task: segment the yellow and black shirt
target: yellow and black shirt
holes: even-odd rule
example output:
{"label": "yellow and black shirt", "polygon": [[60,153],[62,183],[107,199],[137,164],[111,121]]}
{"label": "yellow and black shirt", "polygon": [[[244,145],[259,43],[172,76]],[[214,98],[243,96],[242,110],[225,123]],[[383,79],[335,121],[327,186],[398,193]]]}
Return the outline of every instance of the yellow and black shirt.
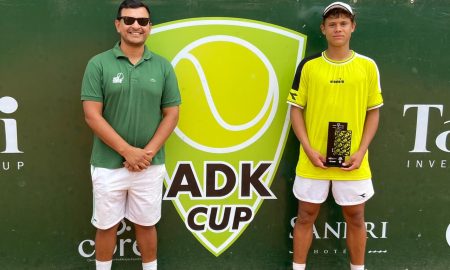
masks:
{"label": "yellow and black shirt", "polygon": [[[304,114],[306,129],[311,146],[326,157],[328,134],[328,122],[348,122],[347,129],[352,131],[352,142],[350,155],[358,150],[363,133],[366,113],[369,110],[381,107],[383,103],[381,92],[379,73],[376,63],[371,59],[352,51],[352,55],[344,61],[335,61],[328,58],[324,52],[314,56],[303,59],[297,69],[292,87],[287,100],[289,104],[304,109]],[[344,171],[339,168],[330,168],[326,170],[314,167],[306,155],[302,147],[300,147],[300,155],[296,170],[296,174],[302,177],[314,179],[341,180],[357,180],[370,179],[371,175],[367,152],[364,158],[360,168],[352,171]]]}

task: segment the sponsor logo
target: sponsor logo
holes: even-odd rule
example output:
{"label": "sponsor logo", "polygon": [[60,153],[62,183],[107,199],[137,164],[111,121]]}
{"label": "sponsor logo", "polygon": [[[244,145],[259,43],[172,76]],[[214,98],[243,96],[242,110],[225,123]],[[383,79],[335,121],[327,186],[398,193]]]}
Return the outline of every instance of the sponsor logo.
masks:
{"label": "sponsor logo", "polygon": [[[19,150],[18,146],[17,127],[17,123],[15,119],[7,118],[0,118],[4,125],[4,129],[5,147],[1,153],[24,153]],[[18,107],[18,102],[12,97],[7,96],[0,98],[0,112],[8,115],[13,113],[17,111]]]}
{"label": "sponsor logo", "polygon": [[296,100],[296,97],[299,95],[296,93],[291,92],[289,93],[292,99],[292,100]]}
{"label": "sponsor logo", "polygon": [[0,126],[0,147],[1,153],[0,151],[0,172],[15,170],[20,170],[24,167],[25,163],[19,160],[10,160],[11,155],[1,155],[2,154],[21,154],[24,152],[19,149],[18,132],[17,123],[16,119],[10,117],[17,111],[19,107],[17,100],[12,97],[8,96],[0,97],[0,123],[3,123]]}
{"label": "sponsor logo", "polygon": [[[405,104],[403,108],[403,117],[409,118],[414,117],[415,127],[415,134],[412,146],[409,151],[415,158],[406,159],[405,167],[419,169],[425,168],[432,169],[444,169],[449,168],[447,159],[437,158],[433,157],[442,156],[442,153],[450,153],[450,150],[447,143],[450,132],[449,128],[450,120],[444,120],[444,105],[440,104]],[[431,124],[433,128],[430,128]]]}
{"label": "sponsor logo", "polygon": [[335,84],[343,84],[344,82],[344,80],[340,78],[338,79],[330,80],[330,83]]}
{"label": "sponsor logo", "polygon": [[286,100],[296,68],[304,53],[306,37],[299,33],[275,25],[249,20],[230,18],[198,18],[166,23],[154,27],[147,45],[154,51],[170,60],[177,75],[183,101],[180,110],[180,120],[175,131],[166,143],[166,165],[169,176],[165,179],[166,191],[164,199],[172,201],[186,226],[204,247],[217,257],[231,246],[251,223],[264,199],[276,199],[270,188],[281,157],[289,127],[288,108]]}
{"label": "sponsor logo", "polygon": [[113,76],[112,83],[117,84],[121,84],[124,78],[124,77],[123,73],[118,73],[114,78]]}
{"label": "sponsor logo", "polygon": [[[342,221],[338,221],[336,222],[326,222],[322,224],[317,223],[313,225],[313,238],[317,241],[326,241],[340,239],[347,239],[347,226],[346,222]],[[389,223],[386,221],[379,222],[365,222],[366,226],[367,235],[368,239],[379,241],[388,239],[388,227]],[[312,248],[311,251],[314,255],[344,255],[348,253],[347,249],[342,249],[326,248],[320,249]],[[380,248],[374,249],[369,248],[365,251],[369,254],[387,254],[388,250],[384,248]],[[298,217],[293,217],[291,220],[291,225],[293,229],[297,218]],[[292,239],[294,234],[292,232],[289,234],[289,238]],[[378,243],[371,246],[379,247]]]}
{"label": "sponsor logo", "polygon": [[[141,255],[138,249],[137,242],[130,236],[132,228],[123,219],[119,226],[117,233],[117,244],[114,250],[115,258],[114,256],[113,260],[118,261],[128,261],[141,260],[140,255]],[[95,241],[92,239],[86,239],[81,241],[78,245],[78,252],[80,256],[87,259],[87,261],[95,261]]]}

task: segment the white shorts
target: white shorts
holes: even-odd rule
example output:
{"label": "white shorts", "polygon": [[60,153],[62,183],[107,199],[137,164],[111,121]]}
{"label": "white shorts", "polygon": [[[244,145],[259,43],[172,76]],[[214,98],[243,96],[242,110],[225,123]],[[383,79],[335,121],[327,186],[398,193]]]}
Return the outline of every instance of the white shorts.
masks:
{"label": "white shorts", "polygon": [[148,168],[140,172],[130,172],[126,168],[110,169],[95,167],[91,166],[91,171],[93,187],[93,215],[91,221],[94,226],[99,229],[109,229],[125,218],[136,224],[144,226],[151,226],[157,223],[161,216],[162,190],[163,180],[166,173],[165,165],[153,165]]}
{"label": "white shorts", "polygon": [[298,200],[313,203],[321,204],[327,199],[331,183],[333,196],[337,204],[343,206],[357,205],[365,202],[371,198],[374,194],[374,191],[371,179],[363,180],[352,180],[346,181],[338,180],[334,181],[328,180],[323,180],[309,179],[296,176],[293,188],[293,193]]}

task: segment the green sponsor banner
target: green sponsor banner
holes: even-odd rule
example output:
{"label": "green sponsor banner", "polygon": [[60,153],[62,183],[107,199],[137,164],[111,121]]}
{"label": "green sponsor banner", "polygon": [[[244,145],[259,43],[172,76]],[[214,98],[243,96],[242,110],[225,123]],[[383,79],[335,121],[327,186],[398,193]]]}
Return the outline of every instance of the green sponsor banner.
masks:
{"label": "green sponsor banner", "polygon": [[[158,226],[158,269],[290,269],[292,260],[292,229],[296,218],[297,202],[292,193],[299,144],[289,126],[285,101],[299,59],[321,52],[327,44],[319,29],[322,9],[332,1],[225,1],[174,0],[170,1],[149,1],[154,26],[147,45],[170,60],[178,75],[183,98],[179,126],[167,144],[168,168],[162,218]],[[1,1],[0,86],[0,270],[95,269],[94,228],[91,224],[92,199],[89,158],[93,134],[84,122],[80,99],[81,78],[90,57],[113,47],[118,38],[113,24],[120,1],[23,0],[19,1]],[[448,28],[449,0],[411,1],[368,1],[349,1],[357,14],[357,27],[352,36],[352,47],[356,52],[373,58],[378,65],[385,104],[381,110],[380,127],[369,151],[376,195],[366,204],[366,224],[368,233],[366,269],[409,270],[448,270],[450,263],[450,181],[450,113],[449,90],[450,58],[447,53],[449,41]],[[328,270],[348,269],[348,251],[346,247],[346,228],[341,211],[331,196],[323,205],[315,226],[308,264],[311,269]],[[141,264],[132,224],[126,220],[120,223],[113,269],[140,269]]]}

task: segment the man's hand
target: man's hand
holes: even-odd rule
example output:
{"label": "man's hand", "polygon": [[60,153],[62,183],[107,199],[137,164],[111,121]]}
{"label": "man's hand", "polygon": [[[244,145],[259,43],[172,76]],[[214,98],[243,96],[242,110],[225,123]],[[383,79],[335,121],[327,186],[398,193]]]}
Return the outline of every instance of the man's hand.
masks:
{"label": "man's hand", "polygon": [[325,163],[326,159],[320,153],[315,150],[312,149],[308,151],[304,150],[312,164],[316,167],[323,168],[321,169],[325,169],[329,168],[325,166]]}
{"label": "man's hand", "polygon": [[350,157],[348,161],[343,163],[344,168],[343,166],[341,169],[347,171],[351,171],[359,168],[365,155],[365,151],[357,151],[351,156]]}
{"label": "man's hand", "polygon": [[127,160],[123,163],[125,167],[129,170],[134,172],[138,172],[148,168],[151,164],[151,163],[153,156],[153,152],[138,148],[129,146],[125,152],[124,150],[123,157]]}

